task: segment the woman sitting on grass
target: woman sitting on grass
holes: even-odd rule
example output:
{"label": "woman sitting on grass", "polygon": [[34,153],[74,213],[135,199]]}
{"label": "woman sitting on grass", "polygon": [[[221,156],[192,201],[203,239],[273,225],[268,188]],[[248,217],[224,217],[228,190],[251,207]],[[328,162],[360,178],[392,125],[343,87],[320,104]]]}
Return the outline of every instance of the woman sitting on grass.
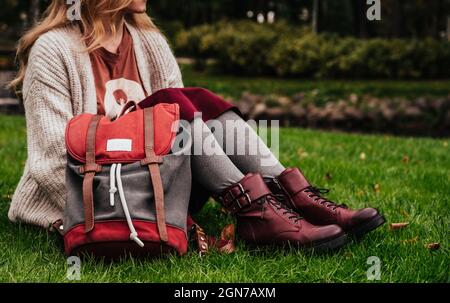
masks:
{"label": "woman sitting on grass", "polygon": [[[61,217],[66,199],[65,178],[66,155],[64,133],[67,122],[73,117],[82,113],[102,114],[114,120],[128,101],[138,102],[155,93],[184,87],[180,70],[166,41],[147,15],[145,0],[80,0],[80,20],[70,20],[66,0],[53,0],[40,23],[29,31],[20,41],[18,52],[20,67],[19,74],[12,84],[16,88],[22,87],[27,124],[28,156],[23,175],[13,197],[9,213],[9,219],[48,228]],[[201,118],[192,118],[192,123],[202,123],[204,131],[202,135],[192,134],[194,143],[207,137],[215,139],[220,135],[227,137],[230,133],[226,121],[241,122],[237,131],[245,136],[245,150],[258,150],[258,155],[239,155],[217,141],[212,149],[192,157],[192,168],[195,179],[237,218],[237,235],[250,244],[290,244],[318,249],[332,249],[340,247],[347,242],[347,233],[359,237],[383,224],[384,220],[376,209],[370,208],[354,211],[343,205],[339,205],[322,196],[322,190],[312,186],[297,168],[284,168],[252,128],[242,120],[237,109],[219,98],[212,98],[189,106],[179,103],[185,116],[193,117],[193,111],[210,112],[204,120],[215,119],[223,124],[223,134],[212,133]],[[261,166],[263,158],[267,161],[267,154],[271,160],[272,166]]]}

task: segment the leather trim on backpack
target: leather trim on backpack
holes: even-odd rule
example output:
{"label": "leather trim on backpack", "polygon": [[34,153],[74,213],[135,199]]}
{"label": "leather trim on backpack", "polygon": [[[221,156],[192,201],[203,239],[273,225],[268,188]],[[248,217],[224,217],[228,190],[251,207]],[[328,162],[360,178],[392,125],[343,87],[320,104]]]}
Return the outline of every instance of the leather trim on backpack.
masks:
{"label": "leather trim on backpack", "polygon": [[141,161],[141,164],[148,166],[152,184],[153,186],[156,209],[157,223],[159,234],[162,242],[167,242],[168,238],[165,215],[164,202],[164,192],[160,172],[159,166],[162,162],[162,157],[156,156],[154,149],[154,121],[153,116],[154,112],[152,107],[144,109],[144,126],[145,150],[146,158]]}
{"label": "leather trim on backpack", "polygon": [[93,191],[93,183],[94,177],[97,172],[101,171],[101,167],[96,164],[95,150],[96,136],[96,132],[101,118],[102,117],[98,115],[93,116],[89,125],[86,142],[86,164],[83,169],[84,176],[83,183],[83,205],[85,213],[85,233],[88,233],[93,230],[94,226],[94,214]]}

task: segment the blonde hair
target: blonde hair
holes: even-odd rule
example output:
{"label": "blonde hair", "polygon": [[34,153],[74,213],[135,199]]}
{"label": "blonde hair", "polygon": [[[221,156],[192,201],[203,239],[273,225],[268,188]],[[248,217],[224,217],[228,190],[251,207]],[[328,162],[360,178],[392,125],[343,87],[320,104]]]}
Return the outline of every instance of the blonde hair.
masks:
{"label": "blonde hair", "polygon": [[[132,25],[144,30],[157,31],[157,28],[147,14],[136,14],[126,13],[125,10],[134,0],[79,0],[80,4],[81,20],[71,22],[68,18],[67,13],[70,6],[66,4],[66,0],[53,0],[44,13],[41,21],[34,27],[29,30],[25,34],[19,41],[17,49],[16,59],[19,65],[19,70],[17,76],[9,85],[12,89],[19,90],[23,82],[28,62],[28,58],[32,47],[39,37],[53,29],[63,27],[72,23],[78,23],[83,34],[82,40],[87,44],[87,51],[91,51],[100,47],[100,43],[111,33],[114,34],[117,30],[115,20],[124,16],[126,21]],[[103,21],[108,18],[112,21],[106,26]]]}

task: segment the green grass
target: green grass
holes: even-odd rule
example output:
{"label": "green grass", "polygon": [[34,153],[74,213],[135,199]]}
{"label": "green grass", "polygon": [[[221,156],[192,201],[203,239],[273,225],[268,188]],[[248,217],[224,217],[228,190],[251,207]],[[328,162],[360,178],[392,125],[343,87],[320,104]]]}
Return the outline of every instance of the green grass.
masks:
{"label": "green grass", "polygon": [[[381,282],[450,282],[449,235],[450,160],[448,142],[444,140],[399,138],[384,136],[358,135],[294,129],[283,129],[281,133],[281,161],[290,166],[300,166],[315,184],[333,189],[329,197],[354,207],[369,205],[380,208],[389,222],[410,222],[409,226],[402,230],[390,231],[386,225],[365,237],[362,242],[350,244],[334,254],[316,256],[293,249],[285,250],[268,249],[252,250],[239,243],[237,252],[231,255],[212,254],[200,259],[194,251],[183,257],[171,257],[154,261],[129,260],[115,264],[99,263],[89,260],[83,261],[81,277],[83,282],[296,282],[366,282],[367,258],[376,255],[382,260],[381,273]],[[56,236],[28,226],[10,223],[6,217],[12,193],[21,175],[26,154],[25,122],[22,117],[0,116],[0,282],[66,282],[66,260],[61,251],[61,243]],[[231,219],[219,213],[216,204],[210,203],[197,219],[212,233],[216,233]],[[434,252],[426,249],[425,245],[431,242],[440,242],[442,248]],[[361,152],[366,154],[366,160],[360,160]],[[379,184],[379,191],[374,190],[375,184]],[[407,155],[410,161],[402,161]],[[331,179],[324,177],[331,174]]]}
{"label": "green grass", "polygon": [[325,102],[329,100],[333,101],[338,99],[347,97],[353,93],[360,95],[368,94],[378,97],[396,97],[415,98],[419,96],[428,96],[435,97],[448,96],[450,84],[450,80],[420,81],[371,80],[323,80],[287,79],[252,77],[237,77],[233,75],[228,76],[194,71],[191,65],[181,65],[185,86],[193,86],[204,87],[221,94],[234,98],[240,97],[242,92],[247,91],[258,94],[275,94],[291,96],[297,93],[304,92],[307,97],[314,92],[314,97],[317,102]]}

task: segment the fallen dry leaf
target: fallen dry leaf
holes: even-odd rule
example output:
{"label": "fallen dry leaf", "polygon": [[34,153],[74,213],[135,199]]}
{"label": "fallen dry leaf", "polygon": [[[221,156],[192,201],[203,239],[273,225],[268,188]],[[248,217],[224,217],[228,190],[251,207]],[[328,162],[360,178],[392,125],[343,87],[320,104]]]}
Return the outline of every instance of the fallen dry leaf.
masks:
{"label": "fallen dry leaf", "polygon": [[408,226],[409,224],[409,222],[405,222],[403,223],[391,223],[389,226],[391,230],[395,230],[402,229]]}
{"label": "fallen dry leaf", "polygon": [[299,157],[300,158],[304,158],[308,157],[309,154],[301,148],[297,150],[297,154]]}
{"label": "fallen dry leaf", "polygon": [[401,210],[400,213],[405,217],[409,218],[410,217],[409,213],[404,210]]}
{"label": "fallen dry leaf", "polygon": [[410,160],[409,156],[405,155],[404,155],[402,159],[402,162],[406,164],[408,164]]}
{"label": "fallen dry leaf", "polygon": [[222,253],[229,254],[233,253],[236,250],[234,242],[235,241],[229,240],[226,244],[220,247],[219,250]]}
{"label": "fallen dry leaf", "polygon": [[234,240],[235,238],[235,229],[234,224],[230,224],[226,226],[222,229],[221,236],[220,238],[223,240]]}
{"label": "fallen dry leaf", "polygon": [[348,259],[352,259],[354,257],[353,253],[349,252],[345,252],[344,255],[345,258]]}
{"label": "fallen dry leaf", "polygon": [[416,243],[417,242],[419,237],[417,235],[416,237],[409,239],[400,241],[402,242],[401,243],[405,244],[409,244]]}
{"label": "fallen dry leaf", "polygon": [[380,184],[376,183],[378,184],[375,184],[373,188],[375,192],[380,192],[381,191],[381,187]]}
{"label": "fallen dry leaf", "polygon": [[231,254],[232,253],[236,250],[235,244],[233,240],[228,240],[218,239],[214,237],[208,236],[207,236],[209,248],[216,250],[221,253]]}
{"label": "fallen dry leaf", "polygon": [[356,193],[357,196],[361,196],[365,195],[365,192],[362,190],[358,190]]}
{"label": "fallen dry leaf", "polygon": [[366,159],[366,155],[363,151],[360,155],[360,160],[365,160]]}
{"label": "fallen dry leaf", "polygon": [[438,242],[434,243],[430,243],[425,246],[430,250],[438,250],[440,247],[440,243],[436,243]]}

